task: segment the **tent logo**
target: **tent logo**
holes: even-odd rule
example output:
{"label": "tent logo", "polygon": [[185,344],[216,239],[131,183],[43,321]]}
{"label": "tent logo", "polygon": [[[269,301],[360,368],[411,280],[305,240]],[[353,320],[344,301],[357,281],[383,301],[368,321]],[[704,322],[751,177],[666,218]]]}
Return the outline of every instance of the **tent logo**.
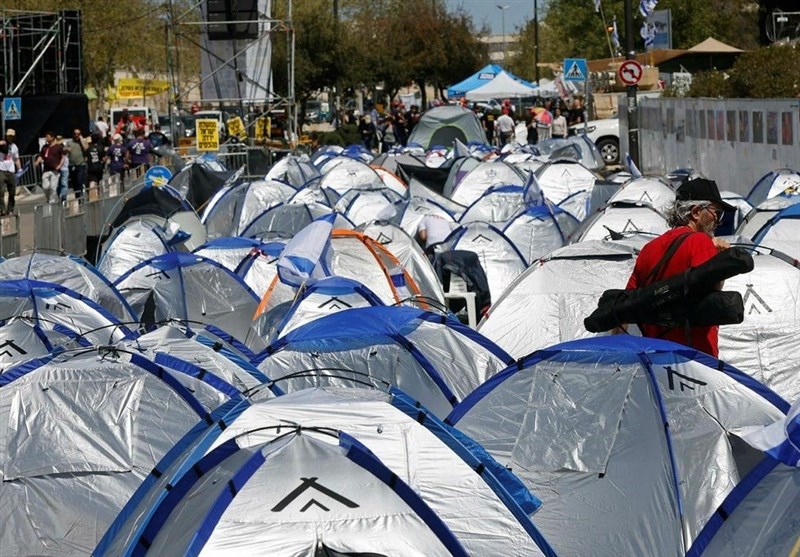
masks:
{"label": "tent logo", "polygon": [[378,237],[377,236],[376,240],[383,245],[387,245],[392,243],[393,239],[382,232],[381,232]]}
{"label": "tent logo", "polygon": [[676,390],[675,383],[675,377],[681,378],[678,383],[682,392],[687,389],[691,390],[695,390],[695,388],[692,384],[706,387],[707,383],[679,373],[671,368],[671,366],[664,366],[664,368],[667,372],[668,382],[668,386],[670,390]]}
{"label": "tent logo", "polygon": [[574,176],[569,168],[565,168],[562,170],[561,177],[567,177],[571,178]]}
{"label": "tent logo", "polygon": [[163,270],[159,269],[152,273],[145,275],[147,277],[154,277],[160,280],[162,279],[162,274],[163,278],[169,279],[170,278],[168,274]]}
{"label": "tent logo", "polygon": [[[308,490],[313,489],[327,498],[351,509],[358,508],[358,504],[328,488],[317,482],[317,477],[301,478],[301,484],[297,487],[271,509],[272,512],[281,512]],[[300,512],[305,512],[314,505],[326,512],[330,511],[329,507],[312,497],[305,504],[300,510]]]}
{"label": "tent logo", "polygon": [[[743,302],[746,308],[747,306],[748,300],[751,300],[751,304],[748,309],[747,314],[750,315],[754,313],[760,314],[765,313],[773,313],[772,309],[765,301],[755,290],[752,284],[746,284],[747,288],[743,297]],[[763,309],[763,313],[759,308],[759,307]]]}
{"label": "tent logo", "polygon": [[652,199],[649,195],[647,191],[644,191],[641,196],[640,195],[639,201],[645,203],[653,204],[653,200]]}
{"label": "tent logo", "polygon": [[492,239],[482,234],[479,234],[470,241],[473,243],[475,243],[480,245],[484,245],[492,243],[493,241]]}
{"label": "tent logo", "polygon": [[15,350],[19,355],[25,355],[28,353],[24,349],[19,346],[12,340],[8,340],[1,344],[0,345],[0,349],[7,348],[1,352],[0,351],[0,356],[6,356],[12,359],[15,355],[9,350],[11,349]]}
{"label": "tent logo", "polygon": [[630,219],[629,218],[627,222],[625,225],[622,230],[623,233],[627,232],[630,233],[638,233],[643,231]]}
{"label": "tent logo", "polygon": [[52,311],[64,311],[72,309],[69,305],[59,302],[53,304],[45,303],[45,309]]}
{"label": "tent logo", "polygon": [[325,308],[327,305],[329,310],[339,310],[347,308],[352,308],[352,305],[347,303],[335,296],[334,296],[329,299],[318,306],[319,309]]}

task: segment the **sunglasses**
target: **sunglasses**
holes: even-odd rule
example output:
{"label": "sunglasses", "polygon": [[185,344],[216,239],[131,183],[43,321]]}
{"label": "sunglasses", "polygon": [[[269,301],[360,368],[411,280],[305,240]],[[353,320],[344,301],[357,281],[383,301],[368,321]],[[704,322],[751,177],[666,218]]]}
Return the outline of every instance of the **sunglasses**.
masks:
{"label": "sunglasses", "polygon": [[708,205],[703,207],[714,215],[716,225],[718,226],[721,224],[724,217],[724,210],[718,208],[712,205]]}

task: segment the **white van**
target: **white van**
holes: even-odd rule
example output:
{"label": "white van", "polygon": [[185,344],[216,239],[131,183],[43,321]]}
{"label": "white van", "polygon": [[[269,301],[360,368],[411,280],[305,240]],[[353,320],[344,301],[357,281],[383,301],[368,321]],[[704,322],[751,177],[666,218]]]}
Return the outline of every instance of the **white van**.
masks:
{"label": "white van", "polygon": [[[112,137],[116,133],[122,133],[122,135],[129,135],[136,128],[144,129],[146,137],[152,130],[152,125],[159,122],[159,117],[155,108],[143,106],[133,106],[129,107],[116,107],[111,109],[108,122],[109,128],[109,132]],[[122,114],[126,109],[130,119],[133,123],[124,133],[121,129]]]}

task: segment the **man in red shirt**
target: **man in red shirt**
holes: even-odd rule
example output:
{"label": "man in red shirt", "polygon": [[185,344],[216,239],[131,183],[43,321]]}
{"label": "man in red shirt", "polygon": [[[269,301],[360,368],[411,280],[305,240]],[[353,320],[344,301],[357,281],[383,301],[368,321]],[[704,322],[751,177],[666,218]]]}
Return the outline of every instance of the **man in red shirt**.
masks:
{"label": "man in red shirt", "polygon": [[[673,228],[644,246],[637,259],[634,270],[627,284],[627,289],[639,288],[681,273],[706,262],[719,252],[729,247],[728,243],[713,237],[713,233],[721,221],[725,211],[735,211],[734,207],[724,202],[714,181],[697,178],[685,182],[678,188],[675,202],[668,214],[668,224]],[[662,338],[690,346],[713,356],[718,357],[718,326],[682,328],[672,328],[653,325],[641,324],[642,334],[647,337]]]}

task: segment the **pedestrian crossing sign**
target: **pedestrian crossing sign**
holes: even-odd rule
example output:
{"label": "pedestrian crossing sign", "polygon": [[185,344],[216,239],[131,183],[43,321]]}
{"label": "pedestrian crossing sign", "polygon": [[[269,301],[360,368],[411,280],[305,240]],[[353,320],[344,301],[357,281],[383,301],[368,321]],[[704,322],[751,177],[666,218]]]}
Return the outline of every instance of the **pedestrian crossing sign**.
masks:
{"label": "pedestrian crossing sign", "polygon": [[569,58],[564,59],[563,68],[563,72],[564,80],[574,82],[587,80],[588,72],[587,62],[586,59],[580,59]]}
{"label": "pedestrian crossing sign", "polygon": [[4,99],[3,106],[3,119],[6,121],[17,120],[21,119],[21,97],[9,97]]}

